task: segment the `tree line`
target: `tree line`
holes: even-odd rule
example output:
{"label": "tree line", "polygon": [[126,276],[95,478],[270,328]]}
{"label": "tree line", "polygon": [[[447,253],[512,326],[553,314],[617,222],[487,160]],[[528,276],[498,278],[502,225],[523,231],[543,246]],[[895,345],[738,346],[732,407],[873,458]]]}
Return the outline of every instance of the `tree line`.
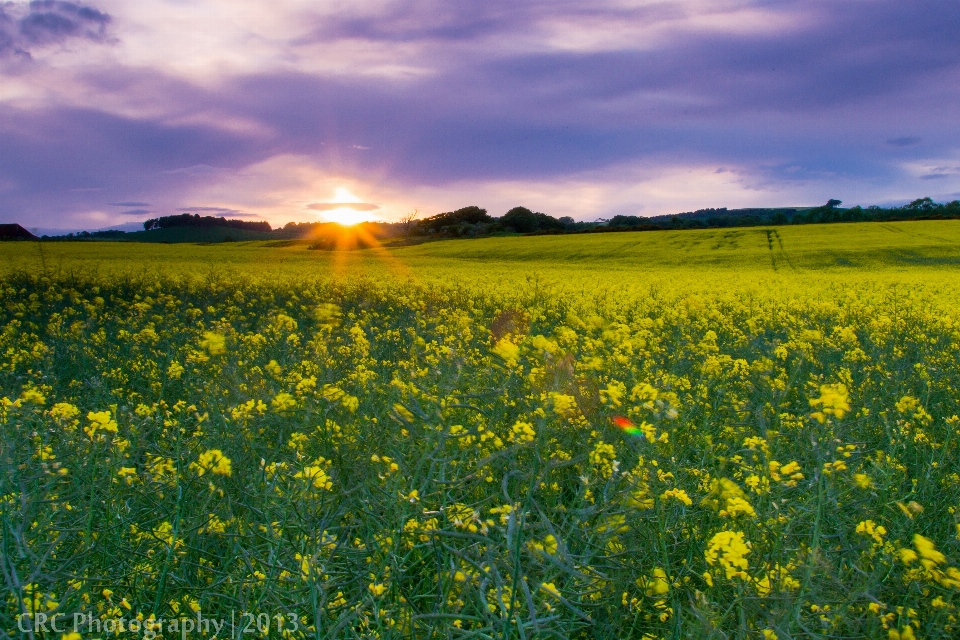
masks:
{"label": "tree line", "polygon": [[178,227],[212,228],[217,227],[222,227],[262,232],[271,230],[270,224],[265,221],[247,221],[195,214],[184,213],[177,215],[165,216],[146,220],[143,224],[145,231]]}
{"label": "tree line", "polygon": [[[939,204],[926,196],[902,206],[884,207],[877,206],[842,208],[840,200],[831,199],[822,206],[802,208],[751,208],[741,209],[711,208],[677,214],[646,217],[631,215],[616,215],[607,220],[602,219],[592,222],[579,222],[568,216],[558,218],[520,206],[514,207],[500,217],[492,217],[485,208],[473,205],[419,219],[413,214],[406,216],[399,222],[363,222],[354,228],[376,238],[424,238],[478,237],[501,234],[551,234],[736,227],[799,224],[821,224],[855,222],[882,222],[927,219],[960,219],[960,200]],[[148,232],[179,227],[198,228],[227,228],[264,233],[285,239],[329,237],[328,245],[335,246],[339,225],[330,222],[290,223],[273,231],[267,221],[247,221],[186,213],[150,219],[144,222],[144,230]],[[149,240],[150,234],[127,234],[121,230],[74,233],[49,239]]]}

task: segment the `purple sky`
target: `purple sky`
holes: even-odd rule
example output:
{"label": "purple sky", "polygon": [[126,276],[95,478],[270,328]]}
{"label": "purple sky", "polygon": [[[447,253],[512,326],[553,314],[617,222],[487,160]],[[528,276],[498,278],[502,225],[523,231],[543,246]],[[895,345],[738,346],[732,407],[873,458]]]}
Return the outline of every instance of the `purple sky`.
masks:
{"label": "purple sky", "polygon": [[423,216],[476,203],[497,216],[516,205],[587,220],[619,214],[652,215],[709,207],[815,205],[837,197],[847,205],[896,203],[927,195],[941,201],[960,197],[960,4],[953,0],[842,0],[514,1],[121,0],[0,2],[0,221],[49,228],[97,228],[186,211],[267,219],[274,224],[352,216],[394,219],[417,208]]}

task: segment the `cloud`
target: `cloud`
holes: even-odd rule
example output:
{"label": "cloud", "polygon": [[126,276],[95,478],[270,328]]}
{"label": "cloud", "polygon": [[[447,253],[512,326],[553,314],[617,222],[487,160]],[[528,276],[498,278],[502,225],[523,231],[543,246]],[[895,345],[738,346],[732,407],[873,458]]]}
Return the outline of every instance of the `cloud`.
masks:
{"label": "cloud", "polygon": [[[603,175],[625,165],[639,172],[670,166],[673,177],[656,180],[658,211],[646,200],[645,213],[670,213],[670,184],[679,210],[746,202],[759,193],[778,206],[807,193],[810,201],[908,198],[936,174],[944,191],[960,189],[957,175],[934,169],[960,151],[960,41],[960,6],[931,0],[839,3],[828,0],[678,0],[671,2],[540,0],[520,4],[503,0],[372,0],[355,4],[275,1],[268,12],[255,0],[184,2],[98,0],[86,19],[73,3],[0,4],[0,51],[39,47],[41,42],[118,39],[95,59],[64,47],[55,64],[0,68],[0,215],[29,218],[82,216],[109,206],[222,215],[287,216],[344,207],[374,206],[387,218],[402,206],[435,212],[477,201],[470,188],[498,203],[518,184],[572,184],[614,195],[576,198],[574,208],[548,200],[567,214],[589,218],[632,209],[640,201]],[[691,192],[683,167],[703,181],[704,167],[724,167],[714,188]],[[361,203],[314,202],[343,183],[356,187]],[[19,30],[29,12],[54,14],[74,24],[37,20],[31,40]],[[186,207],[191,202],[215,202],[224,207]]]}
{"label": "cloud", "polygon": [[435,41],[446,42],[460,42],[520,29],[529,24],[536,14],[536,7],[543,3],[533,2],[525,6],[503,0],[491,0],[484,2],[469,0],[451,3],[440,0],[403,0],[389,4],[379,11],[372,11],[361,5],[355,9],[353,14],[325,15],[318,17],[316,26],[310,33],[295,40],[296,45],[347,39],[395,42]]}
{"label": "cloud", "polygon": [[372,211],[380,209],[379,205],[371,203],[344,202],[342,203],[314,203],[306,206],[307,209],[318,211],[329,211],[337,209],[350,209],[356,211]]}
{"label": "cloud", "polygon": [[131,209],[133,210],[122,211],[120,215],[134,215],[138,216],[153,213],[149,210],[141,209]]}
{"label": "cloud", "polygon": [[63,43],[70,39],[79,39],[97,42],[107,41],[107,29],[112,20],[111,16],[90,6],[59,0],[34,0],[26,4],[15,4],[9,2],[0,6],[0,56],[14,54],[29,57],[31,48]]}
{"label": "cloud", "polygon": [[906,147],[915,145],[921,142],[921,137],[910,136],[912,137],[900,137],[889,139],[887,140],[887,144],[897,147]]}

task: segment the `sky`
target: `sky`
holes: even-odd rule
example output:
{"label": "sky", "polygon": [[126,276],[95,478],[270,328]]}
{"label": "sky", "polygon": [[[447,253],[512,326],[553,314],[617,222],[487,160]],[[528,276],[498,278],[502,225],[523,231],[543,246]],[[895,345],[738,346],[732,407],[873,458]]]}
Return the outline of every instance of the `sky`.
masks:
{"label": "sky", "polygon": [[0,1],[0,221],[52,229],[100,228],[185,212],[270,221],[393,220],[417,210],[422,217],[470,205],[485,206],[494,217],[519,204],[554,216],[590,220],[621,214],[649,216],[712,207],[809,206],[840,198],[845,205],[897,204],[928,195],[940,202],[960,198],[960,8],[956,0],[527,0],[174,0]]}

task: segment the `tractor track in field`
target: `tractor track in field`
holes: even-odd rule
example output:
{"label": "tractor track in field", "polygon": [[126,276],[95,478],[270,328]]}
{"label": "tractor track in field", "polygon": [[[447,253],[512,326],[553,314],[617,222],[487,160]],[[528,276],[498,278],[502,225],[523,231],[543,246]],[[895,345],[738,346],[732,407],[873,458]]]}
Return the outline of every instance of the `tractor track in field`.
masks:
{"label": "tractor track in field", "polygon": [[[780,260],[786,262],[790,269],[796,271],[796,268],[791,259],[785,250],[782,238],[776,229],[764,229],[770,254],[771,265],[774,271],[778,271],[779,267],[777,261],[779,251]],[[776,241],[776,247],[773,245]]]}

